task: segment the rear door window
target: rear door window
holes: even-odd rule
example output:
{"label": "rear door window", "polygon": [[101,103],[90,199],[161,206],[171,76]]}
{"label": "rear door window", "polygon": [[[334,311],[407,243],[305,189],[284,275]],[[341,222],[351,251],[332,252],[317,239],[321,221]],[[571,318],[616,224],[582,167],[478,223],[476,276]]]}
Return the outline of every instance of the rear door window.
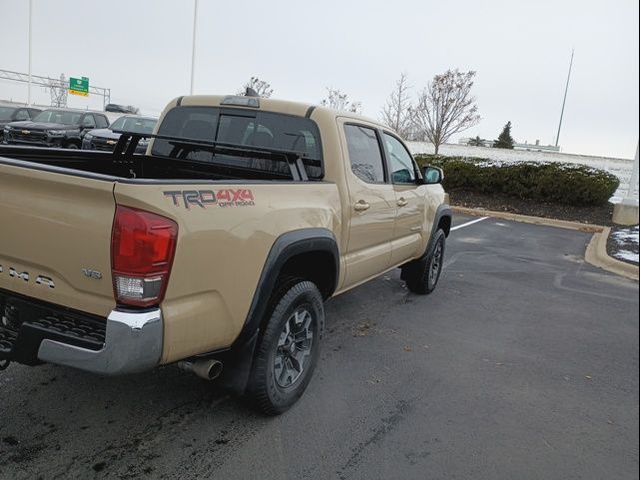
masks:
{"label": "rear door window", "polygon": [[384,183],[385,179],[382,155],[376,131],[374,129],[358,125],[346,124],[344,127],[352,172],[359,178],[366,183]]}

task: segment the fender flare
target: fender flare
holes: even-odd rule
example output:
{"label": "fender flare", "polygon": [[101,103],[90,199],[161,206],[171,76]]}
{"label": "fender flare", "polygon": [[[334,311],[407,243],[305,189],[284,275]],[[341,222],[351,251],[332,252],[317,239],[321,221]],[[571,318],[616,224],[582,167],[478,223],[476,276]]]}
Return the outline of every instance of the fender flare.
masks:
{"label": "fender flare", "polygon": [[335,273],[331,287],[325,294],[326,298],[331,296],[337,287],[340,269],[338,244],[334,235],[330,230],[322,228],[306,228],[285,233],[276,239],[268,254],[253,297],[242,331],[234,342],[232,349],[236,346],[243,344],[257,334],[268,305],[270,298],[282,269],[285,264],[290,258],[305,253],[322,252],[330,254],[333,260]]}
{"label": "fender flare", "polygon": [[[452,210],[448,204],[440,204],[436,210],[432,227],[430,237],[427,248],[427,252],[429,250],[429,246],[432,242],[433,238],[434,237],[441,219],[447,217],[452,221]],[[447,238],[450,232],[445,232]]]}
{"label": "fender flare", "polygon": [[[442,204],[437,207],[432,226],[430,236],[423,254],[418,258],[402,265],[402,273],[401,277],[404,281],[405,270],[422,262],[429,254],[433,245],[433,240],[438,229],[438,226],[442,218],[448,217],[451,223],[452,219],[452,210],[448,204]],[[450,232],[445,232],[447,238]]]}
{"label": "fender flare", "polygon": [[[418,258],[402,265],[401,269],[400,278],[406,281],[408,275],[410,275],[412,270],[419,268],[421,263],[429,256],[433,247],[433,240],[438,230],[438,226],[443,218],[448,217],[450,222],[453,220],[453,215],[451,212],[451,208],[445,202],[436,209],[436,213],[433,219],[433,224],[431,227],[431,233],[429,236],[429,240],[423,254]],[[448,238],[450,230],[449,232],[444,232]]]}
{"label": "fender flare", "polygon": [[335,261],[335,275],[331,291],[326,292],[327,296],[331,295],[337,286],[339,275],[339,252],[336,239],[331,230],[320,228],[307,228],[286,233],[282,235],[274,242],[266,259],[243,327],[239,335],[229,348],[217,353],[212,352],[211,356],[220,359],[225,366],[219,382],[227,388],[241,395],[245,390],[250,377],[257,343],[263,319],[278,278],[282,268],[289,259],[297,255],[309,252],[328,252]]}

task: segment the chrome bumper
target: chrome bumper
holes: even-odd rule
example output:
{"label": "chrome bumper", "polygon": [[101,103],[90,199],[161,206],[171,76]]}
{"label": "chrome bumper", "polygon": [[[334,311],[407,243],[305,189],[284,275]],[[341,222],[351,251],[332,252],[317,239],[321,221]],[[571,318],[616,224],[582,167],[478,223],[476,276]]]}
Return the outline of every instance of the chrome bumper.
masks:
{"label": "chrome bumper", "polygon": [[163,323],[160,309],[143,312],[129,312],[117,310],[113,310],[107,318],[106,334],[104,346],[101,350],[96,351],[47,339],[42,340],[38,352],[38,358],[45,362],[73,367],[82,370],[105,375],[117,375],[142,371],[150,369],[158,365],[162,354],[163,336]]}

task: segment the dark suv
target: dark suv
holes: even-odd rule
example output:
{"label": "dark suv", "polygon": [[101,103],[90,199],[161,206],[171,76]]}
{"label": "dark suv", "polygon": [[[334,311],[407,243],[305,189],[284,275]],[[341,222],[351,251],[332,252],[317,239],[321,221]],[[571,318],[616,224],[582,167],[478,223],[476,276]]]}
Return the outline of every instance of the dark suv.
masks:
{"label": "dark suv", "polygon": [[130,114],[134,114],[134,115],[139,113],[139,109],[133,106],[128,105],[128,106],[121,105],[115,104],[110,103],[105,106],[105,111],[110,112]]}
{"label": "dark suv", "polygon": [[[122,131],[145,134],[152,134],[158,119],[149,117],[142,117],[134,115],[124,115],[115,120],[108,128],[92,130],[86,133],[83,138],[82,149],[94,150],[113,151],[117,142],[121,135],[119,132]],[[134,153],[145,153],[148,143],[148,139],[143,138],[139,142]]]}
{"label": "dark suv", "polygon": [[12,122],[29,120],[36,116],[41,110],[29,107],[5,105],[0,105],[0,142],[2,141],[3,135],[3,130],[5,125]]}
{"label": "dark suv", "polygon": [[52,108],[42,111],[31,121],[10,122],[4,128],[4,142],[8,144],[26,145],[46,147],[57,147],[77,149],[81,147],[83,136],[90,130],[98,128],[105,128],[109,126],[109,120],[103,113],[88,111]]}

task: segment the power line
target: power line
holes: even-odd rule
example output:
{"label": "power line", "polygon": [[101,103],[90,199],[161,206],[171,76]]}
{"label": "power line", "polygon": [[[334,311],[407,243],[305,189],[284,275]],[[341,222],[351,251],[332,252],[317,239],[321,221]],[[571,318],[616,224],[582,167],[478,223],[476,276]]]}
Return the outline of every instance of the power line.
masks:
{"label": "power line", "polygon": [[[13,71],[0,69],[0,79],[10,80],[23,83],[39,85],[44,87],[67,90],[69,86],[62,75],[60,79],[35,75],[31,75]],[[111,93],[109,88],[94,86],[89,85],[89,93],[99,95],[103,97],[103,107],[110,103]]]}

